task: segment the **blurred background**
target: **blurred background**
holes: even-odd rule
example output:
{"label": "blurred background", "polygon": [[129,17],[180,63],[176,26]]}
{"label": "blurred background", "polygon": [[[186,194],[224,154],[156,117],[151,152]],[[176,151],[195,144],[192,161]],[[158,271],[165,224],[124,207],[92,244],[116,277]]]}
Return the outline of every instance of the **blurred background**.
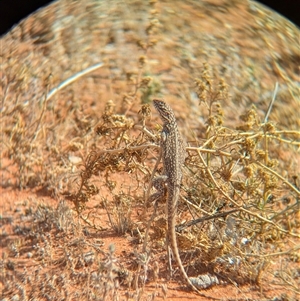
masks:
{"label": "blurred background", "polygon": [[[40,8],[45,6],[54,1],[44,0],[30,0],[26,1],[22,0],[0,0],[0,35],[4,34],[8,31],[16,24],[30,14]],[[265,0],[261,1],[256,1],[265,5],[279,13],[284,16],[292,22],[298,26],[300,26],[300,5],[298,0]]]}

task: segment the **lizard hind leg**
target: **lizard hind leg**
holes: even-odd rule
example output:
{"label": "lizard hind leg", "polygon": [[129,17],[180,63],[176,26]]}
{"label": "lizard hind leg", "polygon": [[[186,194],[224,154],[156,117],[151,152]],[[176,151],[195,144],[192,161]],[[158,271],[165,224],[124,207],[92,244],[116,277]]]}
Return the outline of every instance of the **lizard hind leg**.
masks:
{"label": "lizard hind leg", "polygon": [[[167,191],[166,180],[167,182],[167,176],[165,175],[163,176],[155,177],[152,183],[153,187],[155,187],[157,191],[157,192],[151,195],[149,199],[150,204],[151,203],[157,201],[159,198],[161,202],[161,200],[166,199]],[[167,256],[169,273],[170,280],[172,277],[172,273],[173,273],[172,269],[171,256],[171,249],[169,244],[168,237],[166,237]]]}

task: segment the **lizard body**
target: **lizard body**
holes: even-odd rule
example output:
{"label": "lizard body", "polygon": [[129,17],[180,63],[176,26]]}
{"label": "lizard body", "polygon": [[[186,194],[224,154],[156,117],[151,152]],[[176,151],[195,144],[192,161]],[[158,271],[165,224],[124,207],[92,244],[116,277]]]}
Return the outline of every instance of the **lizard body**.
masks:
{"label": "lizard body", "polygon": [[179,255],[175,229],[176,224],[177,206],[180,192],[180,188],[182,177],[182,168],[185,158],[185,150],[182,139],[178,130],[177,123],[173,110],[163,101],[155,99],[153,100],[154,106],[159,114],[161,119],[163,122],[163,129],[162,129],[160,145],[161,145],[162,157],[165,178],[167,186],[168,195],[167,200],[167,233],[172,252],[183,277],[191,288],[196,291],[199,292],[197,288],[192,283],[186,273]]}

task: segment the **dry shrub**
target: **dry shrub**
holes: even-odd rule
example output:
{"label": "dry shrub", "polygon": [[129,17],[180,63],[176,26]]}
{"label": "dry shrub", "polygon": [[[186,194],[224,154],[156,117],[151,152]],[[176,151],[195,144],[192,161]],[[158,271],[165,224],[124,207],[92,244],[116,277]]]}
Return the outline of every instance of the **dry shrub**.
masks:
{"label": "dry shrub", "polygon": [[[138,73],[126,72],[127,85],[122,94],[122,103],[106,99],[101,116],[96,111],[85,108],[76,102],[64,103],[51,96],[83,74],[76,76],[55,89],[49,90],[51,78],[45,79],[44,96],[33,108],[24,101],[24,77],[31,75],[25,70],[14,70],[16,64],[11,58],[4,67],[8,74],[16,74],[15,78],[4,77],[6,87],[1,117],[3,128],[1,158],[8,160],[2,166],[4,186],[16,185],[20,188],[31,187],[44,187],[58,198],[68,200],[75,210],[71,209],[62,201],[56,209],[41,205],[28,213],[35,226],[15,229],[15,233],[24,238],[9,244],[10,253],[2,261],[2,282],[6,283],[3,290],[5,296],[19,295],[22,300],[38,298],[45,300],[68,300],[72,297],[84,300],[117,300],[120,284],[135,287],[134,299],[139,301],[141,297],[139,286],[149,280],[156,280],[159,273],[157,266],[161,253],[165,254],[165,227],[164,203],[157,203],[151,208],[148,201],[153,176],[162,173],[161,165],[156,165],[160,127],[151,120],[152,109],[148,102],[160,91],[160,83],[146,74],[144,69],[149,49],[157,43],[156,34],[159,27],[156,10],[152,10],[146,31],[146,39],[137,41],[141,54],[137,59]],[[255,106],[247,108],[240,117],[240,124],[234,128],[225,126],[227,117],[221,106],[230,101],[224,79],[220,78],[205,64],[200,78],[195,79],[195,90],[201,106],[205,108],[205,130],[199,125],[189,131],[187,151],[178,215],[177,237],[182,257],[189,275],[209,274],[217,276],[221,283],[243,284],[248,283],[264,286],[265,276],[271,274],[276,285],[288,286],[291,290],[299,292],[297,270],[287,268],[290,262],[299,262],[299,246],[296,242],[299,237],[299,180],[296,151],[299,146],[299,132],[287,129],[280,129],[268,119],[268,113],[262,119]],[[130,235],[130,239],[141,247],[136,248],[131,270],[137,274],[134,281],[127,268],[121,266],[114,254],[114,246],[104,251],[100,243],[90,242],[89,235],[103,229],[99,225],[99,217],[104,208],[107,212],[110,224],[116,233]],[[29,277],[27,271],[16,273],[12,258],[19,256],[27,248],[48,271],[43,273],[38,269]],[[71,287],[90,288],[69,297]],[[278,158],[279,149],[283,149],[289,154],[289,158]],[[9,89],[14,89],[18,99],[9,99]],[[62,273],[58,276],[52,272],[51,267],[62,268]],[[58,243],[62,245],[57,254],[52,253]],[[280,267],[272,268],[272,261],[281,262]],[[39,286],[39,292],[29,288],[34,283]],[[140,216],[132,212],[143,212]]]}

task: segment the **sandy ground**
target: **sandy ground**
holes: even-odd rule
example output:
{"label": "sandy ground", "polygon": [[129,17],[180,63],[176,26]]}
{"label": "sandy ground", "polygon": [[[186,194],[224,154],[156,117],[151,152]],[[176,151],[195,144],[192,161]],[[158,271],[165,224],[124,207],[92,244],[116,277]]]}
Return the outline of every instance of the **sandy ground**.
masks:
{"label": "sandy ground", "polygon": [[[294,261],[268,261],[273,270],[296,271],[292,276],[275,281],[272,273],[266,272],[259,281],[239,283],[225,281],[202,291],[202,296],[195,294],[181,282],[178,271],[169,279],[165,249],[162,244],[153,251],[146,283],[140,290],[134,287],[134,277],[138,267],[135,252],[142,243],[135,229],[121,234],[111,225],[104,199],[109,200],[109,188],[104,188],[88,202],[86,210],[97,207],[97,215],[90,226],[76,217],[73,203],[62,194],[63,187],[73,184],[72,179],[66,184],[64,173],[68,170],[80,169],[76,163],[90,151],[103,147],[103,140],[91,138],[90,131],[97,128],[106,104],[111,99],[117,113],[125,115],[136,124],[143,124],[138,114],[142,103],[149,103],[153,97],[162,97],[174,108],[180,129],[190,143],[197,140],[201,145],[205,140],[205,121],[208,115],[196,92],[195,81],[202,76],[205,66],[209,66],[214,79],[223,79],[228,87],[228,97],[221,100],[225,127],[234,128],[242,123],[239,116],[254,104],[260,117],[264,118],[277,85],[276,99],[269,117],[281,131],[299,131],[299,29],[281,17],[250,1],[211,0],[207,1],[73,1],[60,0],[29,17],[1,38],[1,125],[1,234],[1,273],[0,286],[3,300],[216,300],[299,300],[299,249]],[[120,287],[114,287],[115,295],[106,295],[101,299],[87,293],[99,266],[107,268],[108,264],[116,264]],[[270,154],[281,163],[283,176],[298,184],[299,156],[295,148],[280,146],[270,150]],[[80,78],[60,91],[49,102],[43,102],[47,93],[71,76],[97,63],[103,63],[102,67]],[[121,173],[114,176],[113,181],[127,192],[134,178],[130,175]],[[141,224],[142,206],[130,207],[132,223]],[[153,112],[147,125],[154,130],[160,122]],[[298,243],[296,237],[290,237],[282,248],[282,252]],[[151,77],[151,85],[139,87],[142,78]],[[91,249],[98,254],[91,262],[87,259]],[[31,135],[32,128],[38,130],[38,137]],[[67,167],[57,164],[64,160],[69,162]],[[111,244],[115,244],[115,252],[108,251]],[[148,220],[153,209],[148,208]],[[104,282],[112,279],[107,275]]]}

